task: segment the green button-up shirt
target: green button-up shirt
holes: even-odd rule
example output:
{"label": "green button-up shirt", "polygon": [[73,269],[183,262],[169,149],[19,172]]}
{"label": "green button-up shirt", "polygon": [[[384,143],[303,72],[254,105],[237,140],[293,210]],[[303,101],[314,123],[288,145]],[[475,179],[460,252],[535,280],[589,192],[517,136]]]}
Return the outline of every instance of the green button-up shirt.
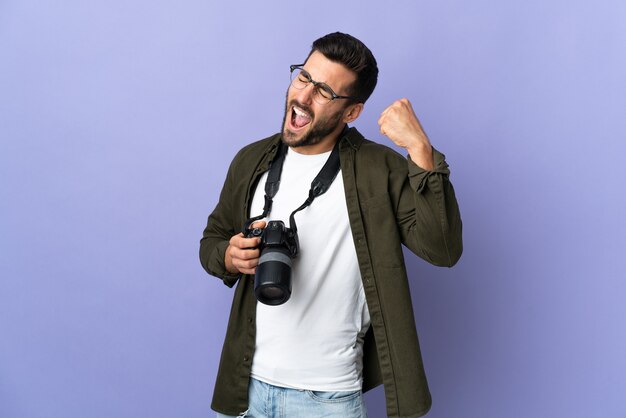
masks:
{"label": "green button-up shirt", "polygon": [[[427,172],[389,148],[365,139],[355,128],[349,128],[340,139],[340,162],[350,223],[371,321],[364,343],[363,374],[363,391],[384,383],[388,417],[420,417],[430,409],[431,399],[423,367],[401,243],[414,253],[434,265],[451,267],[462,254],[462,225],[459,211],[444,155],[434,149],[435,169]],[[248,386],[255,347],[256,323],[256,301],[251,278],[245,275],[233,275],[225,269],[224,258],[229,239],[240,231],[249,214],[249,208],[260,177],[268,169],[282,138],[277,134],[244,147],[236,156],[231,164],[216,208],[210,215],[200,243],[200,258],[202,265],[208,273],[222,279],[227,286],[236,286],[212,403],[212,409],[228,415],[236,415],[248,409]]]}

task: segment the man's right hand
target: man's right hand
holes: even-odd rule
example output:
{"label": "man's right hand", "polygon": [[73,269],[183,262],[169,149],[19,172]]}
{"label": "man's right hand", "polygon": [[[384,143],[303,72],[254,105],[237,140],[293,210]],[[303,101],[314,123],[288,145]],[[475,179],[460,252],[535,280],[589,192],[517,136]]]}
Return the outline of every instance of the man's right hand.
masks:
{"label": "man's right hand", "polygon": [[[232,273],[254,274],[257,266],[260,255],[259,249],[257,248],[260,243],[260,237],[245,238],[242,232],[231,238],[225,253],[225,265],[227,270]],[[253,228],[265,228],[267,222],[263,221],[257,221],[250,226]]]}

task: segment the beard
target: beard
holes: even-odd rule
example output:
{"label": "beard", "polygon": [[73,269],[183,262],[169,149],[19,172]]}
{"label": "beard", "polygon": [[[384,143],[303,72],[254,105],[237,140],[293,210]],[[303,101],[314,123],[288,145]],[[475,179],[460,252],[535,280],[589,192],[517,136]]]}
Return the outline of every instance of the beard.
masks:
{"label": "beard", "polygon": [[[288,98],[286,96],[285,105],[285,112],[282,124],[282,141],[287,145],[293,148],[312,145],[316,145],[335,130],[340,123],[343,113],[343,109],[327,117],[316,120],[313,112],[309,107],[295,101],[288,102]],[[289,130],[287,126],[287,119],[292,117],[292,105],[296,105],[310,115],[312,119],[310,125],[309,130],[303,134],[301,138],[297,139],[296,134]]]}

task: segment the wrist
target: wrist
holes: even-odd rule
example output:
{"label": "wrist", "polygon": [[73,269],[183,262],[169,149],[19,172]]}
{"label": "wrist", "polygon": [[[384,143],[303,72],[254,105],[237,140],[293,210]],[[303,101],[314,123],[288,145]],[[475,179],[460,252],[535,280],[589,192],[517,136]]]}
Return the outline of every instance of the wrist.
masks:
{"label": "wrist", "polygon": [[232,258],[231,253],[230,255],[231,246],[229,245],[226,250],[225,252],[224,263],[226,271],[231,274],[235,274],[239,272],[239,270],[233,265]]}
{"label": "wrist", "polygon": [[414,163],[420,167],[431,172],[434,168],[434,164],[433,149],[430,143],[421,143],[407,148],[409,155]]}

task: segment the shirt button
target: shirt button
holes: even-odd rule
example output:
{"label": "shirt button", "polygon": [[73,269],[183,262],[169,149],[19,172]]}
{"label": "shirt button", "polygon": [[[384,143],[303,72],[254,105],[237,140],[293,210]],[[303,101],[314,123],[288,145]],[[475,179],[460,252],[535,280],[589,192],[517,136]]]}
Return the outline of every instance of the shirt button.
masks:
{"label": "shirt button", "polygon": [[249,323],[252,323],[253,322],[253,318],[251,317],[249,317],[248,320]]}
{"label": "shirt button", "polygon": [[243,359],[244,362],[248,362],[249,357],[248,356],[244,356]]}

